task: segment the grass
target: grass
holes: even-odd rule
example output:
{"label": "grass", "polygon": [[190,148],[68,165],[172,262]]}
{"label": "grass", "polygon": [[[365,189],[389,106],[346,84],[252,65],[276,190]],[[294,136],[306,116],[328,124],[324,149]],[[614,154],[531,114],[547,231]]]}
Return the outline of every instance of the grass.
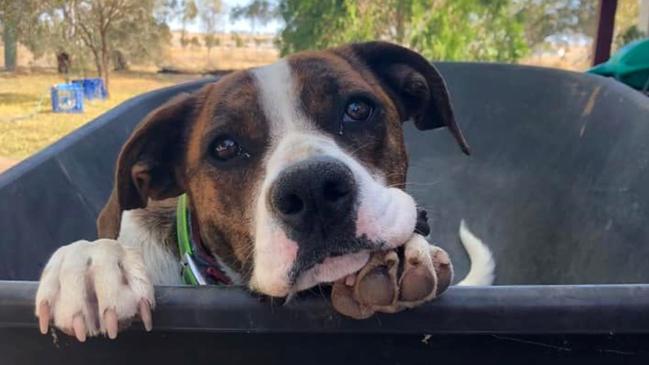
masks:
{"label": "grass", "polygon": [[0,158],[6,161],[19,160],[29,156],[49,145],[110,109],[130,98],[142,93],[199,77],[200,76],[147,74],[141,73],[113,73],[111,80],[111,98],[103,101],[85,101],[85,111],[79,114],[53,113],[51,109],[49,90],[50,86],[64,81],[59,75],[52,73],[22,74],[14,74],[0,73]]}

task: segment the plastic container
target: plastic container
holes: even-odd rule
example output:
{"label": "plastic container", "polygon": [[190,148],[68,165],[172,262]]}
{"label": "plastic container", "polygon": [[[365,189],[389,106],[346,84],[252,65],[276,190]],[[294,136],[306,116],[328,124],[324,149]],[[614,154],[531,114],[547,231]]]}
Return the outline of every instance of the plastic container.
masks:
{"label": "plastic container", "polygon": [[83,97],[84,99],[83,89],[80,85],[73,83],[56,84],[51,88],[50,92],[52,108],[53,112],[59,113],[63,112],[70,113],[78,113],[83,112],[84,108]]}
{"label": "plastic container", "polygon": [[615,81],[587,74],[529,67],[491,64],[441,63],[438,67],[447,80],[458,121],[472,147],[472,157],[462,155],[447,131],[421,132],[407,124],[405,137],[411,159],[408,189],[429,212],[433,240],[450,252],[459,279],[467,273],[467,258],[456,237],[461,218],[493,249],[497,264],[497,285],[488,288],[452,287],[442,298],[414,310],[357,321],[338,316],[319,289],[301,296],[288,305],[254,296],[240,288],[208,287],[158,287],[153,333],[147,333],[136,323],[115,340],[92,339],[83,344],[59,333],[57,337],[39,335],[34,315],[33,299],[40,270],[56,246],[76,240],[95,238],[95,218],[111,190],[114,162],[121,145],[137,122],[149,111],[177,93],[198,89],[205,81],[186,84],[141,95],[122,104],[0,176],[0,340],[0,363],[88,364],[117,362],[121,364],[444,364],[649,364],[649,157],[649,104],[643,95]]}
{"label": "plastic container", "polygon": [[104,84],[103,79],[99,78],[86,78],[84,79],[72,80],[72,83],[79,85],[83,88],[83,92],[84,96],[87,100],[102,99],[106,99],[107,95],[107,91]]}

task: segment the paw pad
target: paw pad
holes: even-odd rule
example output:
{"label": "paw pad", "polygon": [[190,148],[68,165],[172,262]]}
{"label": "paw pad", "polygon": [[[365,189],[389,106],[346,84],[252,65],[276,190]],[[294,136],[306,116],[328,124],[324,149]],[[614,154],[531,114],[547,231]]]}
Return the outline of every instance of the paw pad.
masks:
{"label": "paw pad", "polygon": [[351,275],[334,283],[331,296],[334,308],[341,314],[357,319],[366,319],[376,312],[393,313],[420,305],[435,298],[444,292],[450,286],[453,276],[452,264],[447,253],[440,248],[429,244],[423,237],[416,235],[404,245],[404,259],[400,260],[395,251],[379,252],[374,253],[365,267],[355,275]]}

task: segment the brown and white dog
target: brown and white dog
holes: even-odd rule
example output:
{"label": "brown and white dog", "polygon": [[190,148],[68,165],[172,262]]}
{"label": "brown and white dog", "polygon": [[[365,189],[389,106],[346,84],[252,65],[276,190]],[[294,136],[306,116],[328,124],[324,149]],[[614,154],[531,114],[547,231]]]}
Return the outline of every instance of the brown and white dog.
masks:
{"label": "brown and white dog", "polygon": [[[433,247],[414,231],[417,217],[416,202],[404,190],[408,164],[401,123],[412,122],[421,130],[447,126],[465,153],[469,149],[455,121],[444,81],[435,68],[419,54],[399,46],[382,42],[367,42],[316,52],[298,53],[267,66],[230,74],[192,94],[179,96],[149,114],[134,131],[118,157],[113,194],[98,219],[99,240],[74,242],[57,250],[44,269],[36,297],[36,311],[43,334],[51,323],[82,341],[101,332],[114,339],[119,324],[139,315],[150,330],[155,284],[181,284],[181,275],[174,220],[177,195],[186,193],[203,242],[235,284],[247,285],[253,291],[280,298],[321,283],[330,283],[359,271],[368,263],[371,252],[404,246],[405,262],[432,268]],[[493,277],[493,262],[487,248],[465,229],[460,234],[474,264],[464,284],[489,284]]]}

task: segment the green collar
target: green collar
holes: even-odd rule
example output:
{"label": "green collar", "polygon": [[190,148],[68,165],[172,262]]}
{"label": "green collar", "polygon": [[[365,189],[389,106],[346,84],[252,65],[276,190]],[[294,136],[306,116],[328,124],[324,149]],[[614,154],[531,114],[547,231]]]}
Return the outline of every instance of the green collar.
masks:
{"label": "green collar", "polygon": [[201,242],[198,230],[198,222],[194,220],[190,213],[187,194],[183,194],[178,197],[176,212],[176,226],[178,247],[182,269],[182,277],[185,284],[197,286],[198,285],[219,284],[228,285],[232,283],[231,279],[224,273],[215,257],[204,248]]}

